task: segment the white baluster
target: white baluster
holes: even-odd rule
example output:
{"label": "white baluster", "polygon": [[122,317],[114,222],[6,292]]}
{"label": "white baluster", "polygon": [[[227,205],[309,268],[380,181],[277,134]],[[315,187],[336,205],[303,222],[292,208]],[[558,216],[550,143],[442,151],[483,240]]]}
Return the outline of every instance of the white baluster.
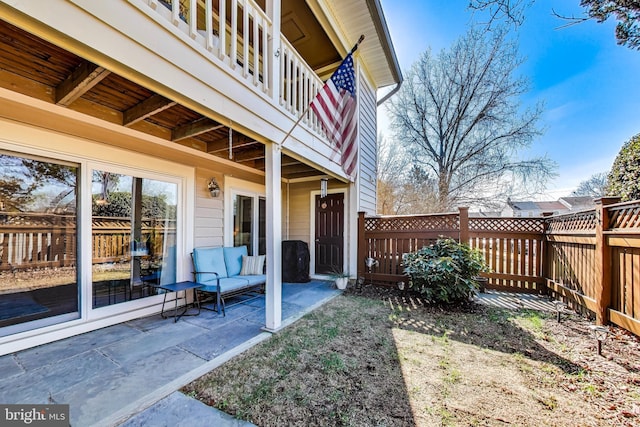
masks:
{"label": "white baluster", "polygon": [[249,14],[249,7],[244,0],[240,0],[242,4],[243,8],[243,77],[247,78],[249,74],[249,65],[250,61],[249,54],[250,39]]}
{"label": "white baluster", "polygon": [[237,62],[237,51],[238,27],[237,23],[238,1],[236,0],[231,0],[231,29],[230,27],[231,36],[230,57],[231,67],[235,69]]}

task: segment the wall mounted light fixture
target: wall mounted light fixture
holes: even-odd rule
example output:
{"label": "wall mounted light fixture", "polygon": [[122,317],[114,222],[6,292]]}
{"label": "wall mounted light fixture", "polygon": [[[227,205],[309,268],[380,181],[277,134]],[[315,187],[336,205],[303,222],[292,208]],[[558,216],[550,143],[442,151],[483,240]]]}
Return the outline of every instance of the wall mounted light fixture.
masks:
{"label": "wall mounted light fixture", "polygon": [[220,187],[217,182],[215,178],[211,178],[207,185],[207,187],[210,193],[213,198],[217,198],[220,194]]}

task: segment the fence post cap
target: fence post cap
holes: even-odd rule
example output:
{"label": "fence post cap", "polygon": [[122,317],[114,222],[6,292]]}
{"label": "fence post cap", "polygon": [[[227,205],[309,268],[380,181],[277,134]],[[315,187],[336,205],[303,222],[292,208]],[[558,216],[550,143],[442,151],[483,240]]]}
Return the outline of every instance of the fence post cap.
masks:
{"label": "fence post cap", "polygon": [[610,196],[608,197],[603,197],[595,199],[594,198],[594,203],[597,205],[608,205],[612,204],[619,203],[621,199],[619,196]]}

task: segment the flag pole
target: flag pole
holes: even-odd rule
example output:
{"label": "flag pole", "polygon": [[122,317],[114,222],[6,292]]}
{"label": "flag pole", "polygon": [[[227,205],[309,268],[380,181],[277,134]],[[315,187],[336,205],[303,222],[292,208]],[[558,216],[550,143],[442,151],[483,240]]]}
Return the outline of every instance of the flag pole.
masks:
{"label": "flag pole", "polygon": [[[289,131],[278,145],[278,147],[281,147],[308,112],[310,108],[311,104],[310,102],[297,120]],[[363,33],[359,38],[355,45],[354,45],[350,51],[350,55],[356,52],[360,44],[365,39],[365,35]]]}

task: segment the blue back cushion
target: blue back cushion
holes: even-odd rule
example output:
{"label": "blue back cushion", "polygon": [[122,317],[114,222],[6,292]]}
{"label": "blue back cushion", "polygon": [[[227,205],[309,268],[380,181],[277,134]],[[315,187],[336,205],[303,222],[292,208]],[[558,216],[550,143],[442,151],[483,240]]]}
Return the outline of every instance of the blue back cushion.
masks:
{"label": "blue back cushion", "polygon": [[211,280],[215,280],[216,275],[207,273],[217,272],[220,278],[227,277],[227,272],[223,248],[219,247],[220,248],[194,248],[193,255],[194,266],[196,273],[205,272],[204,274],[197,274],[196,279],[197,282],[206,282]]}
{"label": "blue back cushion", "polygon": [[239,275],[242,267],[242,259],[243,255],[247,257],[247,246],[241,246],[237,247],[224,247],[224,256],[226,267],[227,275],[230,277]]}

